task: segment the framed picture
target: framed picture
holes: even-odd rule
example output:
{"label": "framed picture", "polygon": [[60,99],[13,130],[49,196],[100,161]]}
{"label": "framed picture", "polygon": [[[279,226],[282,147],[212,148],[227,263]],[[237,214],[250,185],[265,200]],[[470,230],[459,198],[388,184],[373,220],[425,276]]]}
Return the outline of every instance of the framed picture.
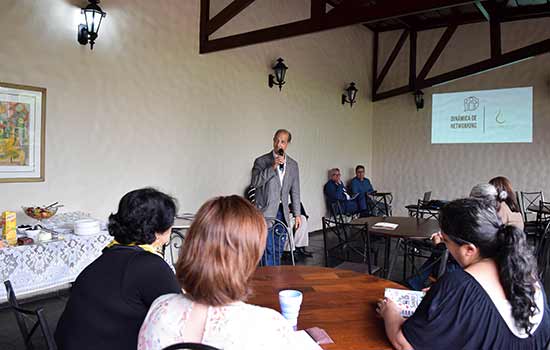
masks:
{"label": "framed picture", "polygon": [[46,95],[46,89],[37,87],[17,85],[0,82],[0,182],[37,182],[44,181]]}

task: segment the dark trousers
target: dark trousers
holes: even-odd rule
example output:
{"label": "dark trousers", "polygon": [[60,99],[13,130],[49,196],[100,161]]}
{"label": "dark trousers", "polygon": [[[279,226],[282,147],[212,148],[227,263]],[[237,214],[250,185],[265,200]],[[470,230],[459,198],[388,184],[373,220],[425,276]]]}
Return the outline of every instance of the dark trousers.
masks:
{"label": "dark trousers", "polygon": [[367,204],[366,195],[360,194],[354,199],[348,200],[340,202],[345,215],[361,214],[359,215],[363,216],[367,216],[368,212],[368,208]]}
{"label": "dark trousers", "polygon": [[[426,287],[427,282],[430,274],[434,274],[439,268],[439,264],[434,262],[441,256],[437,253],[433,253],[425,262],[420,268],[418,273],[406,280],[406,283],[414,290],[420,290]],[[449,259],[446,263],[446,272],[451,272],[461,268],[458,264],[453,258],[449,258]]]}
{"label": "dark trousers", "polygon": [[[288,232],[287,234],[285,228],[280,225],[274,225],[268,229],[267,240],[266,244],[266,248],[262,257],[262,264],[265,266],[275,266],[280,265],[281,256],[283,252]],[[279,207],[276,218],[281,221],[287,226],[284,216],[282,205],[279,205]]]}

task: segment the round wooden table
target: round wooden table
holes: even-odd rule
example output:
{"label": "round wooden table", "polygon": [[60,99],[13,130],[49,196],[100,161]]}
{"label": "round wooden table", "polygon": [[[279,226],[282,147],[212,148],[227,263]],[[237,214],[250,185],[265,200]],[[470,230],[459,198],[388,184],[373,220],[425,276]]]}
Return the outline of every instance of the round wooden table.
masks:
{"label": "round wooden table", "polygon": [[[368,227],[368,234],[376,235],[384,237],[385,243],[383,268],[384,270],[383,275],[389,279],[391,275],[393,267],[397,257],[397,250],[403,241],[406,256],[407,245],[409,240],[422,240],[429,239],[435,233],[440,231],[439,222],[434,219],[427,219],[410,217],[390,216],[388,217],[363,217],[352,220],[350,224],[360,226],[364,226]],[[372,227],[379,222],[385,222],[398,224],[398,227],[394,230]],[[395,251],[393,259],[390,262],[391,246],[390,242],[391,238],[398,238],[395,247]],[[406,277],[407,265],[407,259],[405,255],[403,262],[404,262],[403,270],[404,278]]]}
{"label": "round wooden table", "polygon": [[[430,238],[432,234],[440,231],[438,220],[432,219],[426,219],[410,217],[389,216],[387,217],[368,217],[358,218],[351,221],[351,224],[356,225],[367,225],[370,234],[407,239],[423,239]],[[400,225],[394,230],[382,229],[373,227],[377,222],[386,222]]]}
{"label": "round wooden table", "polygon": [[303,301],[298,320],[298,330],[314,327],[319,327],[325,330],[335,343],[322,345],[322,349],[333,350],[340,349],[344,350],[393,349],[386,336],[383,321],[378,317],[375,310],[377,300],[384,297],[384,288],[390,287],[404,289],[404,287],[396,283],[369,275],[346,270],[305,266],[278,266],[276,267],[262,267],[257,269],[253,277],[252,284],[255,294],[249,299],[250,303],[271,308],[280,311],[278,299],[278,291],[285,289],[295,289],[303,292]]}

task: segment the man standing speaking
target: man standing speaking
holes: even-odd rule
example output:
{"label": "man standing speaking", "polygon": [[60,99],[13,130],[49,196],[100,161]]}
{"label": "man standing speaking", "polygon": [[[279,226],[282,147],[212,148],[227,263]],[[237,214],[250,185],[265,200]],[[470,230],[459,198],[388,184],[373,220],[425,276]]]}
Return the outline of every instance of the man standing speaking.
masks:
{"label": "man standing speaking", "polygon": [[[280,129],[275,132],[273,139],[273,150],[266,154],[259,157],[254,161],[251,185],[256,188],[255,205],[263,214],[265,218],[276,218],[282,221],[288,226],[290,222],[289,199],[290,194],[292,206],[292,213],[295,219],[295,228],[299,228],[301,224],[300,211],[300,189],[298,163],[286,154],[286,150],[292,138],[291,133],[284,129]],[[272,227],[268,227],[268,234],[266,248],[262,260],[265,265],[279,265],[285,242],[284,237],[275,233]],[[268,226],[273,225],[268,219]]]}

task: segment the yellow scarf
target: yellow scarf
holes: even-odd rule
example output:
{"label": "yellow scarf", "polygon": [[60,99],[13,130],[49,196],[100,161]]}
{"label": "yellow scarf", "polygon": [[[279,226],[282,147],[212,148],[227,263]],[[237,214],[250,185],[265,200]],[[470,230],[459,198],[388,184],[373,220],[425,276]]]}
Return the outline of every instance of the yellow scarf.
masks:
{"label": "yellow scarf", "polygon": [[141,248],[145,251],[158,255],[161,255],[153,245],[149,244],[138,245],[135,243],[123,244],[116,241],[116,239],[113,239],[113,241],[109,243],[106,247],[108,248],[112,247],[116,245],[127,246],[137,246]]}

